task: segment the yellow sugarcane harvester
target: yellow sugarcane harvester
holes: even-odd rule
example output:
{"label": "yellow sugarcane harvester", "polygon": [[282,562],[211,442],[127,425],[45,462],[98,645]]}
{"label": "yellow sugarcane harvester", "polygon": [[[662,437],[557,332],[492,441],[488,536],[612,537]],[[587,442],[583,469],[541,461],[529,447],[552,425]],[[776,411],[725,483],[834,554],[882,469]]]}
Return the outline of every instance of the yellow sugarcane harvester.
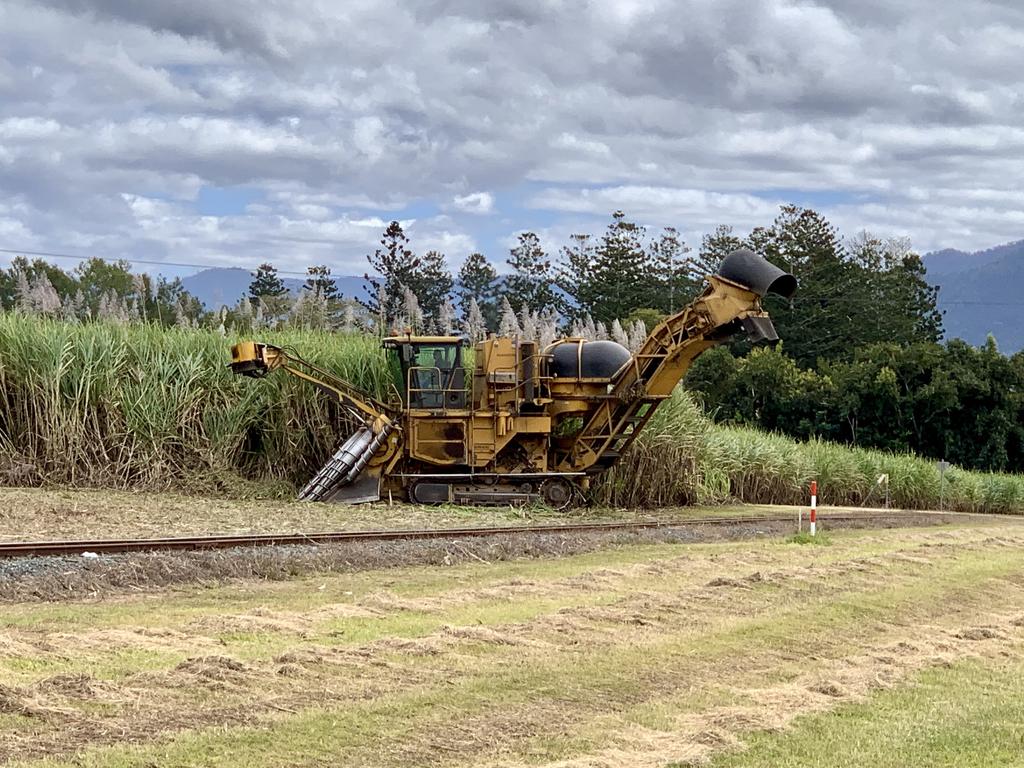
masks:
{"label": "yellow sugarcane harvester", "polygon": [[309,381],[343,405],[361,425],[301,491],[301,500],[352,502],[376,500],[383,496],[423,503],[520,503],[539,499],[557,508],[569,505],[591,478],[614,464],[702,352],[743,332],[753,341],[776,341],[778,336],[760,301],[769,291],[788,298],[796,291],[796,279],[746,248],[727,255],[699,298],[655,327],[636,354],[614,342],[562,338],[543,349],[532,339],[491,337],[476,344],[470,387],[462,354],[467,343],[462,337],[397,335],[382,340],[400,375],[397,398],[391,403],[381,402],[327,371],[273,345],[248,341],[233,346],[231,368],[237,374],[260,377],[279,369]]}

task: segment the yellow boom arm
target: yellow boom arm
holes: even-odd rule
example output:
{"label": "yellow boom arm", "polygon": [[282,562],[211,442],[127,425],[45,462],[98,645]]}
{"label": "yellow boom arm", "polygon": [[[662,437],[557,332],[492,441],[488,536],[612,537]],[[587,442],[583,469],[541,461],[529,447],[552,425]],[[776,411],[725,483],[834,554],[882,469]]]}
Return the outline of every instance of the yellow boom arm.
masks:
{"label": "yellow boom arm", "polygon": [[751,252],[741,248],[725,259],[718,274],[708,276],[708,285],[703,293],[687,307],[663,321],[650,334],[639,351],[614,378],[607,397],[588,415],[570,448],[558,457],[557,470],[566,472],[605,468],[613,464],[651,417],[660,402],[667,398],[695,360],[702,352],[744,331],[752,342],[778,339],[767,313],[761,309],[761,297],[770,291],[788,297],[796,290],[796,279]]}
{"label": "yellow boom arm", "polygon": [[252,341],[245,341],[232,346],[231,351],[232,360],[229,366],[235,374],[260,378],[279,368],[292,375],[309,382],[332,397],[349,410],[361,421],[368,421],[370,425],[382,419],[390,421],[389,413],[393,413],[393,409],[323,368],[301,358],[280,347],[269,344]]}

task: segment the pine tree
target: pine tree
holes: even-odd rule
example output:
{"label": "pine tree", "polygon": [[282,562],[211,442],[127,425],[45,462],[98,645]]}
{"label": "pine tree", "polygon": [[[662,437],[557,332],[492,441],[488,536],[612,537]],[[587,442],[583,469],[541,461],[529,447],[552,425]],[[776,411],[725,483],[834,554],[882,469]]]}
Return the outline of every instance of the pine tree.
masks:
{"label": "pine tree", "polygon": [[303,286],[303,291],[310,293],[318,297],[317,302],[322,303],[324,314],[324,327],[334,327],[338,324],[341,307],[342,296],[335,281],[331,276],[331,269],[324,264],[307,268],[307,277]]}
{"label": "pine tree", "polygon": [[496,297],[497,272],[482,253],[474,252],[469,255],[459,271],[457,283],[457,293],[462,314],[464,320],[468,319],[468,315],[471,302],[476,302],[477,308],[485,322],[487,329],[496,329],[498,322],[498,304]]}
{"label": "pine tree", "polygon": [[409,241],[398,221],[392,221],[385,231],[380,242],[381,247],[366,257],[374,274],[364,273],[364,279],[369,300],[359,300],[370,313],[378,318],[378,330],[384,334],[389,323],[401,315],[403,302],[403,286],[414,290],[421,287],[420,278],[421,262],[408,246]]}
{"label": "pine tree", "polygon": [[517,246],[511,249],[507,263],[514,271],[505,279],[504,296],[514,309],[521,309],[525,306],[538,311],[553,309],[560,311],[563,303],[554,286],[552,262],[543,248],[537,235],[531,232],[519,234]]}
{"label": "pine tree", "polygon": [[419,298],[423,309],[427,326],[437,326],[441,305],[450,302],[453,285],[453,278],[447,266],[445,256],[441,252],[432,250],[424,254],[419,272],[414,276],[413,281],[409,286]]}
{"label": "pine tree", "polygon": [[263,263],[257,268],[249,287],[249,295],[253,303],[258,304],[262,309],[265,320],[272,323],[284,315],[288,311],[290,303],[288,290],[279,276],[276,267],[269,263]]}
{"label": "pine tree", "polygon": [[597,298],[594,292],[594,263],[595,259],[594,248],[590,234],[575,234],[571,236],[571,245],[562,247],[561,262],[556,269],[556,280],[560,289],[572,299],[572,306],[567,308],[567,313],[578,320],[591,309]]}
{"label": "pine tree", "polygon": [[878,314],[879,307],[866,306],[861,313],[857,312],[858,303],[851,300],[860,289],[854,267],[845,255],[835,227],[816,211],[787,204],[782,208],[772,227],[755,229],[748,238],[749,247],[794,276],[807,291],[792,301],[769,295],[764,302],[779,335],[785,342],[786,353],[803,365],[812,366],[818,358],[833,359],[848,358],[863,335],[863,315]]}
{"label": "pine tree", "polygon": [[587,293],[589,301],[581,306],[598,323],[606,323],[618,318],[624,318],[636,308],[646,306],[649,302],[652,291],[656,290],[658,282],[657,267],[643,245],[644,229],[634,223],[627,220],[621,210],[613,213],[613,220],[595,248]]}
{"label": "pine tree", "polygon": [[650,250],[657,292],[656,300],[647,302],[645,306],[655,308],[666,314],[674,314],[689,303],[699,292],[703,284],[703,279],[696,280],[691,276],[692,266],[688,255],[689,249],[682,240],[675,228],[669,227],[664,229],[660,237],[651,244]]}
{"label": "pine tree", "polygon": [[287,293],[287,289],[278,274],[277,268],[270,263],[263,263],[257,268],[249,287],[249,295],[256,304],[265,298],[282,296]]}
{"label": "pine tree", "polygon": [[[695,284],[698,291],[703,289],[706,277],[717,273],[723,259],[734,251],[744,246],[744,242],[734,235],[731,226],[719,225],[713,232],[703,236],[701,246],[696,257],[691,264],[691,278]],[[755,253],[759,250],[755,247]]]}

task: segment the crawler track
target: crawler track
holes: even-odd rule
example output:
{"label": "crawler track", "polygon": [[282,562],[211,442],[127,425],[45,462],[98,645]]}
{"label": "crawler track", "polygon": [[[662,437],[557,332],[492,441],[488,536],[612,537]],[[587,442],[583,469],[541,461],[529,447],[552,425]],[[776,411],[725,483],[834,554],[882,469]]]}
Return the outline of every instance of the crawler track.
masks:
{"label": "crawler track", "polygon": [[[794,523],[795,514],[780,515],[736,516],[664,520],[653,519],[622,522],[599,522],[520,526],[338,531],[311,533],[289,533],[194,536],[138,539],[71,540],[0,542],[0,558],[125,553],[168,550],[201,550],[246,547],[294,545],[318,545],[345,542],[398,541],[517,535],[597,533],[657,529],[680,529],[719,526]],[[877,521],[881,524],[892,526],[927,517],[952,518],[963,517],[964,513],[914,512],[873,512],[859,513],[834,513],[818,516],[821,524]],[[982,519],[990,516],[970,515]]]}

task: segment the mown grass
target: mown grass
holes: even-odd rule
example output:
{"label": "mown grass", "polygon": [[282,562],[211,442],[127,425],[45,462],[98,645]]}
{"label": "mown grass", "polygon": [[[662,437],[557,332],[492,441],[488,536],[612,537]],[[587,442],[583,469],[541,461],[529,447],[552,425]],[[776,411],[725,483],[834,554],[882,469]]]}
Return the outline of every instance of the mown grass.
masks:
{"label": "mown grass", "polygon": [[971,768],[1020,765],[1024,755],[1024,665],[1019,661],[970,661],[921,673],[912,685],[876,694],[864,702],[843,706],[836,712],[804,718],[795,729],[784,734],[759,734],[748,740],[748,750],[713,762],[715,768],[744,768],[769,765],[780,768],[826,765],[836,768],[877,768],[911,766]]}
{"label": "mown grass", "polygon": [[[757,613],[736,612],[731,604],[705,605],[697,611],[709,624],[680,613],[663,615],[664,627],[632,633],[620,622],[585,621],[573,630],[605,641],[601,646],[565,644],[560,626],[537,625],[529,637],[538,641],[562,639],[557,645],[467,645],[452,655],[408,657],[381,649],[377,666],[337,669],[329,664],[317,665],[317,684],[341,686],[339,675],[353,685],[406,663],[412,672],[408,684],[387,689],[379,696],[354,696],[300,709],[254,727],[208,727],[198,718],[189,730],[151,741],[97,746],[31,765],[137,766],[142,765],[345,765],[489,764],[511,759],[520,763],[565,758],[616,746],[632,733],[632,722],[658,727],[671,739],[679,715],[703,713],[709,706],[729,706],[774,685],[787,686],[810,666],[826,668],[872,645],[886,646],[910,632],[916,618],[937,638],[944,633],[934,625],[948,619],[948,629],[1005,609],[1018,598],[1007,575],[1019,573],[1019,551],[961,549],[953,556],[895,572],[879,591],[877,580],[853,578],[795,600],[785,583],[760,583]],[[667,748],[641,743],[630,748],[637,759]],[[818,647],[818,655],[810,662],[793,647]],[[851,537],[847,558],[864,555]],[[415,579],[416,573],[393,575],[400,584]],[[878,671],[869,665],[861,672],[866,679]],[[483,573],[492,577],[491,569],[466,567]],[[755,598],[745,590],[736,600]],[[959,614],[948,609],[955,600]]]}
{"label": "mown grass", "polygon": [[[96,323],[80,325],[7,313],[0,316],[0,483],[120,488],[164,488],[243,495],[288,495],[314,472],[350,430],[343,413],[309,385],[282,374],[257,382],[232,376],[226,367],[231,339],[210,331]],[[596,501],[623,508],[734,501],[754,503],[806,504],[809,481],[817,478],[821,504],[846,505],[883,502],[877,478],[888,474],[891,503],[900,508],[947,508],[964,511],[1019,512],[1024,508],[1024,477],[950,469],[941,488],[939,474],[931,460],[815,441],[802,443],[778,435],[714,425],[686,393],[679,390],[660,410],[627,456],[596,485]],[[386,396],[392,375],[374,337],[308,331],[260,332],[263,339],[299,350],[302,355],[377,396]]]}

